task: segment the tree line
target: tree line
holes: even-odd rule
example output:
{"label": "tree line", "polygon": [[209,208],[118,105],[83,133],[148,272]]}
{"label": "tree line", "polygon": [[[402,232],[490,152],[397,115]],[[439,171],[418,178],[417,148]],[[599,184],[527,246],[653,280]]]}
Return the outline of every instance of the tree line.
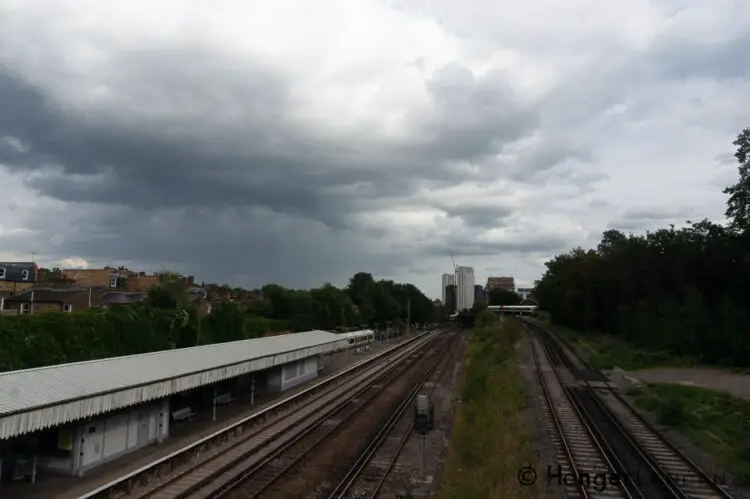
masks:
{"label": "tree line", "polygon": [[639,235],[625,234],[617,230],[606,231],[596,249],[577,248],[555,257],[546,264],[546,271],[535,287],[535,297],[554,322],[588,333],[607,332],[642,347],[691,357],[709,363],[750,366],[750,224],[750,128],[746,128],[735,140],[739,177],[738,182],[722,191],[728,195],[725,224],[718,224],[705,219],[698,222],[689,221],[682,227],[671,226]]}
{"label": "tree line", "polygon": [[275,284],[268,284],[256,292],[240,293],[245,299],[219,302],[207,315],[201,314],[195,300],[188,295],[186,283],[175,274],[163,272],[160,278],[160,284],[152,289],[144,301],[137,305],[79,311],[71,313],[48,312],[0,317],[0,371],[23,369],[49,365],[254,338],[281,332],[318,329],[329,330],[356,328],[382,323],[397,331],[404,331],[407,319],[420,324],[442,321],[444,312],[414,285],[374,279],[371,274],[362,272],[355,274],[343,290],[330,284],[310,290],[289,289]]}

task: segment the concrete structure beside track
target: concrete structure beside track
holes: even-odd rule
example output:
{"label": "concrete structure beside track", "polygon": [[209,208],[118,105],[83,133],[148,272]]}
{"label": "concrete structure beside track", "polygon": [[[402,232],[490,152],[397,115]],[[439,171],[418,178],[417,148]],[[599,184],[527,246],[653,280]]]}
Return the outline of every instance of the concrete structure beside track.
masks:
{"label": "concrete structure beside track", "polygon": [[39,470],[81,476],[87,471],[150,444],[163,441],[169,436],[170,425],[196,414],[197,407],[212,408],[215,419],[217,405],[229,403],[238,392],[272,392],[283,391],[316,377],[328,354],[352,348],[351,344],[369,341],[373,331],[357,331],[342,335],[317,330],[306,332],[97,360],[0,373],[0,481],[27,477],[33,482]]}

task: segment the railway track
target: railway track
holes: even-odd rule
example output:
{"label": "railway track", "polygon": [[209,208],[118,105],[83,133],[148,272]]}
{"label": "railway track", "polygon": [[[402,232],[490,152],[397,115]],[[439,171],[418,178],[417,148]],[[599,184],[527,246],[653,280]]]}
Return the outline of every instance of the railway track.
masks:
{"label": "railway track", "polygon": [[558,469],[550,468],[547,473],[547,481],[558,479],[558,485],[564,487],[569,497],[590,498],[617,498],[630,499],[641,496],[632,494],[626,483],[615,479],[620,474],[617,465],[610,460],[592,428],[588,424],[568,392],[553,363],[558,360],[537,337],[532,337],[532,352],[538,376],[543,389],[546,411],[550,425],[550,434],[558,449]]}
{"label": "railway track", "polygon": [[456,334],[449,347],[450,353],[439,359],[425,376],[422,382],[416,385],[372,439],[333,491],[327,495],[327,499],[362,498],[374,499],[380,494],[406,444],[413,435],[412,403],[415,397],[427,387],[426,394],[430,397],[455,360],[458,342],[462,339],[462,334]]}
{"label": "railway track", "polygon": [[[568,415],[558,418],[558,433],[563,434],[567,431],[566,426],[578,427],[585,425],[590,438],[609,468],[620,480],[622,484],[620,488],[627,497],[656,497],[690,499],[731,498],[729,493],[668,441],[650,424],[609,384],[590,379],[593,373],[606,380],[603,374],[597,373],[566,344],[558,340],[539,325],[532,325],[538,334],[531,338],[534,343],[534,355],[538,370],[542,370],[545,362],[560,384],[550,390],[545,387],[545,392],[556,391],[547,398],[551,408],[562,399],[560,392],[565,392],[564,406],[571,406],[579,418],[569,417],[570,410],[564,410]],[[579,487],[578,496],[593,497],[585,487]],[[567,370],[568,374],[565,384],[562,378]],[[574,376],[570,374],[588,373],[584,376]],[[539,353],[546,353],[546,359],[542,359]],[[553,376],[548,374],[544,382]],[[559,412],[559,405],[554,410]]]}
{"label": "railway track", "polygon": [[412,357],[421,355],[424,348],[435,340],[436,336],[432,334],[415,342],[369,366],[323,391],[319,396],[297,410],[280,416],[258,428],[254,428],[244,434],[235,434],[231,443],[214,449],[179,473],[169,475],[160,481],[154,482],[131,495],[140,499],[170,499],[192,497],[206,498],[216,493],[221,493],[224,488],[249,468],[266,459],[314,424],[316,420],[330,415],[367,390],[378,381],[390,375]]}
{"label": "railway track", "polygon": [[[425,353],[417,352],[412,362],[406,361],[403,372],[397,372],[381,383],[372,386],[366,394],[359,396],[342,410],[320,420],[312,431],[302,434],[256,467],[249,469],[232,483],[217,493],[196,495],[194,497],[234,497],[246,499],[260,497],[313,497],[327,487],[321,484],[327,477],[336,472],[336,461],[346,460],[352,449],[342,448],[335,450],[336,457],[331,453],[333,444],[344,441],[344,448],[347,442],[359,442],[363,434],[358,428],[376,427],[383,411],[376,408],[389,406],[401,399],[400,392],[414,384],[413,377],[418,374],[417,387],[421,385],[425,378],[438,364],[445,349],[445,339]],[[425,375],[425,366],[429,366]]]}

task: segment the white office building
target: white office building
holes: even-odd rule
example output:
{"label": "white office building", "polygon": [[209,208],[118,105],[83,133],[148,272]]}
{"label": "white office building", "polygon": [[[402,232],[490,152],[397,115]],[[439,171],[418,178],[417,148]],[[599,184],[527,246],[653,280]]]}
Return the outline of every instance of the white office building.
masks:
{"label": "white office building", "polygon": [[456,284],[456,278],[455,274],[449,274],[447,273],[442,275],[442,302],[445,306],[447,300],[446,291],[447,286]]}
{"label": "white office building", "polygon": [[472,267],[460,266],[456,270],[457,300],[457,307],[459,311],[465,309],[470,309],[473,307],[475,295],[475,283],[474,270]]}

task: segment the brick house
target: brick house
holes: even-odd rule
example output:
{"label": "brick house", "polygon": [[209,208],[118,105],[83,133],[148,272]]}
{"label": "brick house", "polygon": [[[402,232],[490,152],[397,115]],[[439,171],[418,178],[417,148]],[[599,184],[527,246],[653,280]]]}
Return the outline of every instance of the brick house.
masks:
{"label": "brick house", "polygon": [[47,311],[70,312],[77,310],[85,310],[92,307],[102,306],[102,295],[101,291],[91,287],[87,288],[46,288],[36,288],[11,295],[3,298],[2,308],[3,312],[28,313],[37,313]]}

